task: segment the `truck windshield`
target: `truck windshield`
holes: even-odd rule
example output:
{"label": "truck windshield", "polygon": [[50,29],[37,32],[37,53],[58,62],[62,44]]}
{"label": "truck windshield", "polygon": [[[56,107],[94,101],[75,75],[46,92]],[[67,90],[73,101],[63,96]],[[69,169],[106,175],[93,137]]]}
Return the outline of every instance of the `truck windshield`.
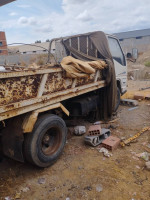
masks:
{"label": "truck windshield", "polygon": [[108,40],[109,46],[113,59],[120,63],[121,65],[125,66],[126,64],[124,55],[121,49],[120,45],[116,39],[111,37],[108,37]]}

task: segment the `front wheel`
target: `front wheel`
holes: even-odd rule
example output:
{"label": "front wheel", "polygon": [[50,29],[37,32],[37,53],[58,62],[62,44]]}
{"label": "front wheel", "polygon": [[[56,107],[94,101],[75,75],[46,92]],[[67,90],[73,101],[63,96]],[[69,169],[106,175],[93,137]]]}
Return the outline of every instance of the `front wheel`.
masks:
{"label": "front wheel", "polygon": [[65,122],[61,118],[56,115],[44,115],[38,119],[35,125],[33,132],[25,135],[24,148],[25,158],[31,163],[39,167],[47,167],[51,165],[58,159],[62,152],[66,142],[67,132],[67,130]]}

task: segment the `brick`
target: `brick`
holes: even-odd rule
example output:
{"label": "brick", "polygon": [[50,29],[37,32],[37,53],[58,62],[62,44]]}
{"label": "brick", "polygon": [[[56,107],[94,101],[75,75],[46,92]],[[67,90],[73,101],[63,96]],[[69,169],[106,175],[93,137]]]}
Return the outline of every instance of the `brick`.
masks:
{"label": "brick", "polygon": [[117,148],[120,143],[120,139],[116,137],[112,136],[109,137],[102,142],[102,146],[107,149],[112,151],[116,149],[117,149]]}
{"label": "brick", "polygon": [[89,127],[88,134],[88,135],[92,136],[91,135],[95,136],[93,135],[101,135],[102,134],[101,127],[100,125],[93,125]]}
{"label": "brick", "polygon": [[139,93],[140,94],[136,93],[134,96],[134,99],[137,100],[141,100],[145,99],[145,96]]}

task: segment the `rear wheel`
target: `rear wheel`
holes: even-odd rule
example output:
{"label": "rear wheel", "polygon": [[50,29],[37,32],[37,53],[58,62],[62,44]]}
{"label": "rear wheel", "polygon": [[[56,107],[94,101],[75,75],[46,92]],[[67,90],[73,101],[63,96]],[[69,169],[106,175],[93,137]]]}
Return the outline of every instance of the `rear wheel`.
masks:
{"label": "rear wheel", "polygon": [[38,119],[35,125],[33,132],[25,135],[24,148],[25,158],[31,163],[37,166],[42,167],[47,167],[51,165],[58,159],[61,154],[63,149],[66,142],[67,130],[65,123],[61,118],[56,115],[44,115]]}

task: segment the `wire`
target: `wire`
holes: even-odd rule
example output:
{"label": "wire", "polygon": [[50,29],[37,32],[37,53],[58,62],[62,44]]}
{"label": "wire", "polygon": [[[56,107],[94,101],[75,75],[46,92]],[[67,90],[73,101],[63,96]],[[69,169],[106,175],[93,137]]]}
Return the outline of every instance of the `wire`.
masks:
{"label": "wire", "polygon": [[[4,47],[14,45],[27,45],[31,46],[40,47],[40,48],[45,50],[48,51],[48,55],[49,55],[49,54],[53,56],[56,63],[57,63],[55,56],[50,52],[51,51],[47,49],[38,45],[33,44],[21,43],[12,43],[10,44],[9,44],[1,46],[0,47]],[[50,59],[48,59],[47,64],[49,60]],[[50,56],[48,56],[48,57],[49,57]]]}

